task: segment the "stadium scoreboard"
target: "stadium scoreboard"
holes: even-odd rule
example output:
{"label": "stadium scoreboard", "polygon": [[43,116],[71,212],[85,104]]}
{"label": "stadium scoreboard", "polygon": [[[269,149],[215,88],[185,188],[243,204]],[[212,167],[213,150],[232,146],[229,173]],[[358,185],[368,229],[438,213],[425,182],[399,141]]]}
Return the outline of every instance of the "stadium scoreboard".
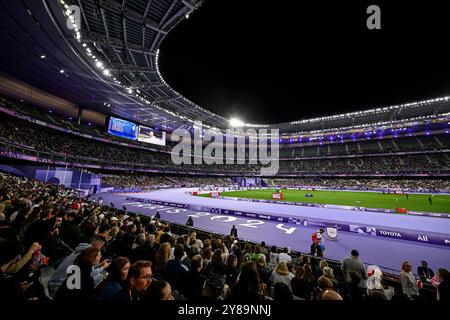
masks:
{"label": "stadium scoreboard", "polygon": [[130,121],[113,117],[111,116],[108,123],[108,133],[112,135],[128,139],[140,141],[145,143],[154,144],[162,146],[166,146],[166,132],[157,130],[149,127],[139,125]]}

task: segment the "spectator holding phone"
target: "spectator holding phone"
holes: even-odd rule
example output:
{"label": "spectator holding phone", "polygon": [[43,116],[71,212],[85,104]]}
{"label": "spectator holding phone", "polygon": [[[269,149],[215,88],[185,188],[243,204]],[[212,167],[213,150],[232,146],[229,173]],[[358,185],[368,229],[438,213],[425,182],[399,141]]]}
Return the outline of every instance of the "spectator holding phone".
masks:
{"label": "spectator holding phone", "polygon": [[75,264],[78,268],[74,268],[72,274],[69,274],[65,281],[61,285],[55,296],[55,300],[70,301],[75,301],[88,300],[94,291],[95,287],[94,284],[94,280],[91,274],[95,265],[99,264],[101,257],[100,249],[93,247],[89,247],[80,253],[75,260]]}

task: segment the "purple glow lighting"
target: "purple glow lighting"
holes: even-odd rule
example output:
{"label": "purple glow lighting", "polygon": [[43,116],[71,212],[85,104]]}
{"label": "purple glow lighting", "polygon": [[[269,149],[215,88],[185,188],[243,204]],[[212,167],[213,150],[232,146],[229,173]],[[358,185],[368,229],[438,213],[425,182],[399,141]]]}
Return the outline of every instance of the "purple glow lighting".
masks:
{"label": "purple glow lighting", "polygon": [[72,120],[72,117],[69,117],[69,120]]}
{"label": "purple glow lighting", "polygon": [[430,135],[431,133],[430,132],[426,132],[426,135]]}
{"label": "purple glow lighting", "polygon": [[50,110],[49,109],[49,113],[52,113],[54,111]]}
{"label": "purple glow lighting", "polygon": [[449,130],[444,130],[446,131],[444,132],[448,134],[449,132]]}

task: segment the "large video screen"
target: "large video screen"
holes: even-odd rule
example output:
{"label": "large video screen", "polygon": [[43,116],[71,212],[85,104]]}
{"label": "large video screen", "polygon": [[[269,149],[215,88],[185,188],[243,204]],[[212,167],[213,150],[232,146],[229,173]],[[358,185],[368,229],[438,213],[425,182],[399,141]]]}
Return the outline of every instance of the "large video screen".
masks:
{"label": "large video screen", "polygon": [[126,138],[135,140],[137,139],[138,127],[135,123],[121,119],[112,117],[110,117],[108,129],[108,132],[113,135]]}
{"label": "large video screen", "polygon": [[166,132],[162,131],[157,131],[154,129],[147,127],[143,126],[139,126],[138,139],[138,141],[164,146],[166,145]]}

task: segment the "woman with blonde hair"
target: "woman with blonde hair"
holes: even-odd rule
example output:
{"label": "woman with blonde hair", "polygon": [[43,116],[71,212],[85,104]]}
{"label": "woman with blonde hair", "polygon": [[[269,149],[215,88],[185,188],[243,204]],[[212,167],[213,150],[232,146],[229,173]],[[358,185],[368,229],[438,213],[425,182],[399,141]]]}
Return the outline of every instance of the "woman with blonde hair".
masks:
{"label": "woman with blonde hair", "polygon": [[320,270],[322,270],[323,273],[323,269],[326,267],[328,267],[328,264],[326,260],[325,259],[321,259],[323,260],[320,260],[319,266]]}
{"label": "woman with blonde hair", "polygon": [[414,276],[411,270],[412,270],[412,266],[410,262],[406,261],[402,262],[402,267],[400,275],[400,280],[402,287],[403,292],[407,297],[410,300],[420,300],[421,298],[419,294],[419,290],[418,288],[417,281]]}
{"label": "woman with blonde hair", "polygon": [[327,266],[322,269],[323,275],[324,276],[331,280],[333,284],[332,288],[336,290],[338,285],[338,284],[334,277],[334,273],[333,269]]}
{"label": "woman with blonde hair", "polygon": [[291,281],[293,277],[291,273],[290,273],[286,264],[284,261],[280,261],[282,262],[279,262],[276,268],[272,273],[271,277],[271,281],[272,285],[274,285],[279,282],[285,283],[289,288],[292,292],[291,283]]}

